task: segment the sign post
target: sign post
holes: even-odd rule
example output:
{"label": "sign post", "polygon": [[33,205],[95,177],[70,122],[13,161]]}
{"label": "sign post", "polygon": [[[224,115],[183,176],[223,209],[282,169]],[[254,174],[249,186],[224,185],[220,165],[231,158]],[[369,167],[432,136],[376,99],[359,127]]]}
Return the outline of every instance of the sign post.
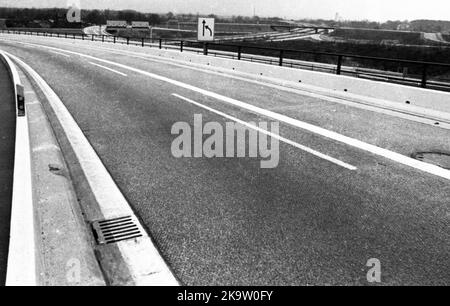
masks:
{"label": "sign post", "polygon": [[199,18],[198,25],[198,41],[213,41],[214,39],[214,31],[215,19],[213,18]]}

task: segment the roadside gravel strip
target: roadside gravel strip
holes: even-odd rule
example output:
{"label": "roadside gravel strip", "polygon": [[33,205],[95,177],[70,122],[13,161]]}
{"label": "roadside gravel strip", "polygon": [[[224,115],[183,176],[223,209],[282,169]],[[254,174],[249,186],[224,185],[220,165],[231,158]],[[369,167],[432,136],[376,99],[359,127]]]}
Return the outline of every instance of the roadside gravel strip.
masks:
{"label": "roadside gravel strip", "polygon": [[178,285],[178,282],[162,258],[145,230],[92,147],[62,102],[45,81],[28,65],[16,57],[8,54],[27,74],[40,89],[47,103],[44,107],[60,144],[74,183],[76,192],[80,200],[86,221],[90,223],[97,221],[106,221],[118,218],[127,217],[135,224],[142,236],[132,239],[117,242],[113,244],[99,245],[94,249],[108,283],[112,285]]}

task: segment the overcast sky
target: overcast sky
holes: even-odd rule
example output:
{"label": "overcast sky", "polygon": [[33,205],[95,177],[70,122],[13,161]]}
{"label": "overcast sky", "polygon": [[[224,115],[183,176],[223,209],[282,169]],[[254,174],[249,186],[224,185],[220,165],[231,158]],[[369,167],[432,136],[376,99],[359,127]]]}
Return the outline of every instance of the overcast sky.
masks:
{"label": "overcast sky", "polygon": [[[336,12],[344,19],[361,20],[365,19],[378,21],[393,20],[433,19],[438,20],[450,20],[450,0],[444,0],[315,0],[186,0],[73,0],[81,2],[81,7],[86,9],[97,8],[102,9],[106,8],[115,9],[133,9],[145,12],[153,12],[162,13],[171,11],[175,13],[192,13],[226,15],[253,15],[253,8],[255,8],[256,14],[262,16],[271,16],[284,17],[292,19],[303,18],[317,18],[334,19]],[[0,6],[21,7],[66,7],[68,0],[0,0]]]}

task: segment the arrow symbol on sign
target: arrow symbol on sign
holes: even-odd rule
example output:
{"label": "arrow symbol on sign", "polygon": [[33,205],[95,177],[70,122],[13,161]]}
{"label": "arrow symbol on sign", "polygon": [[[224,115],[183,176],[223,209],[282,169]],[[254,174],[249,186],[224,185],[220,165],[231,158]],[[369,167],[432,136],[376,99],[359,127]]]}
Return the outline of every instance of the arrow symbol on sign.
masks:
{"label": "arrow symbol on sign", "polygon": [[210,32],[210,36],[213,36],[212,30],[207,24],[206,26],[206,21],[204,20],[202,21],[203,27],[203,38],[205,35],[205,29],[209,31]]}
{"label": "arrow symbol on sign", "polygon": [[206,29],[209,30],[210,34],[211,37],[213,34],[211,28],[209,26],[205,26]]}

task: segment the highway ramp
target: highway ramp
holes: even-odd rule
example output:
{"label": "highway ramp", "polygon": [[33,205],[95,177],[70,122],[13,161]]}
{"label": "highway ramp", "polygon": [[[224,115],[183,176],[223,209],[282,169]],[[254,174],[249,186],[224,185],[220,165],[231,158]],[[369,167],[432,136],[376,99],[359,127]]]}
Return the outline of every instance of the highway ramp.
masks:
{"label": "highway ramp", "polygon": [[[349,169],[285,143],[280,143],[280,163],[276,169],[261,169],[259,159],[243,158],[174,158],[171,153],[172,136],[171,129],[176,122],[193,123],[195,114],[202,114],[204,122],[213,121],[224,125],[227,120],[219,112],[244,121],[270,121],[274,119],[188,88],[194,87],[255,106],[407,156],[415,152],[432,149],[450,151],[448,130],[327,100],[241,80],[222,74],[171,64],[163,59],[158,60],[105,50],[81,43],[62,40],[20,37],[22,44],[2,36],[0,48],[18,57],[33,67],[58,94],[149,231],[166,260],[184,285],[366,285],[367,260],[378,257],[382,265],[382,283],[390,285],[418,285],[449,284],[449,181],[284,122],[280,122],[280,134],[285,138],[355,167]],[[122,65],[111,65],[108,61]]]}
{"label": "highway ramp", "polygon": [[101,35],[110,36],[110,35],[106,30],[106,25],[97,25],[93,26],[87,27],[83,29],[83,33],[87,35]]}

